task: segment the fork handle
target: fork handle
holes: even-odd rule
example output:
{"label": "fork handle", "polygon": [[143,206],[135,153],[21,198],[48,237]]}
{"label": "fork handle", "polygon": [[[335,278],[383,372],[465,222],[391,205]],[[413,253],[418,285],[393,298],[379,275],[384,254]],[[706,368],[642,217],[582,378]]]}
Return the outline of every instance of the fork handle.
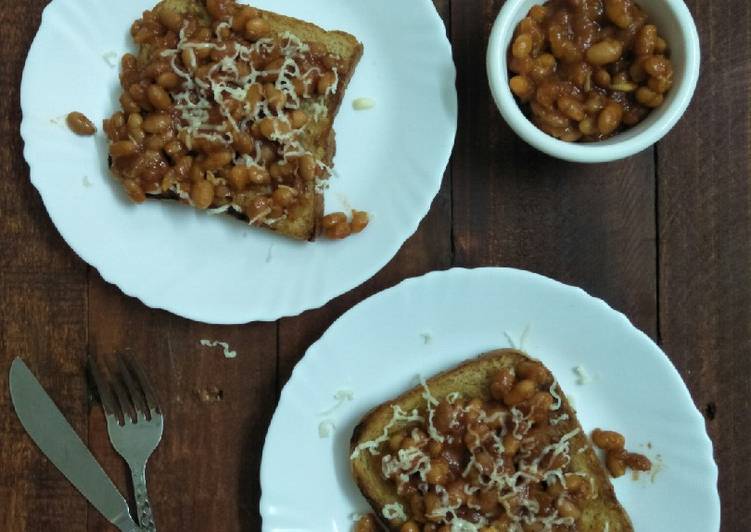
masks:
{"label": "fork handle", "polygon": [[134,488],[137,510],[137,516],[142,532],[156,532],[156,528],[146,486],[145,467],[139,469],[132,469],[132,480]]}

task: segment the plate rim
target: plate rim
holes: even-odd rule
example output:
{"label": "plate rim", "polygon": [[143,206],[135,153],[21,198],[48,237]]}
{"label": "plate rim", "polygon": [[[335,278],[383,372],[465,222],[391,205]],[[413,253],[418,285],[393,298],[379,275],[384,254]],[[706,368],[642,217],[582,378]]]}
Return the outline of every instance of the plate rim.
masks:
{"label": "plate rim", "polygon": [[50,13],[69,0],[52,0],[43,10],[38,27],[27,53],[22,73],[20,87],[20,99],[21,119],[19,131],[23,144],[22,154],[29,168],[29,179],[41,198],[48,217],[58,233],[73,252],[89,266],[95,269],[104,281],[115,286],[125,295],[138,300],[150,309],[161,310],[196,322],[214,325],[242,325],[259,322],[269,323],[286,317],[295,317],[307,311],[320,308],[334,299],[355,289],[377,275],[398,253],[407,241],[416,233],[439,194],[456,144],[459,116],[457,82],[457,69],[453,54],[453,45],[448,38],[447,29],[438,11],[431,0],[421,0],[415,4],[425,12],[425,21],[429,21],[435,36],[440,36],[441,47],[446,55],[446,86],[442,88],[444,100],[448,94],[446,118],[450,124],[451,130],[439,147],[445,143],[447,150],[438,156],[431,154],[436,161],[436,176],[432,181],[431,188],[422,198],[419,207],[412,210],[419,215],[410,217],[410,222],[404,225],[399,237],[384,245],[384,252],[366,266],[348,275],[351,281],[339,287],[316,293],[307,300],[297,299],[269,310],[264,307],[246,307],[233,311],[206,311],[206,305],[184,309],[175,301],[171,304],[160,301],[159,293],[154,291],[140,292],[138,285],[123,279],[116,271],[106,270],[102,260],[97,260],[96,253],[86,251],[83,245],[74,243],[75,230],[62,228],[51,214],[50,203],[53,199],[40,183],[40,161],[31,157],[32,147],[41,145],[37,135],[33,134],[31,125],[27,118],[30,95],[28,72],[31,58],[40,44],[40,35],[45,27],[50,25]]}
{"label": "plate rim", "polygon": [[696,406],[686,383],[678,370],[663,349],[650,337],[640,329],[622,312],[612,307],[603,299],[592,295],[582,288],[568,284],[538,273],[511,267],[454,267],[431,271],[422,275],[408,278],[393,286],[372,295],[353,306],[336,319],[308,348],[294,367],[281,391],[264,440],[259,473],[261,494],[259,505],[263,531],[271,530],[266,523],[269,518],[269,502],[264,487],[270,474],[267,450],[272,431],[279,422],[279,413],[284,403],[289,403],[292,387],[309,366],[325,355],[319,347],[334,334],[351,313],[363,305],[369,304],[381,297],[386,297],[400,290],[409,290],[411,286],[438,280],[449,276],[516,275],[527,277],[530,281],[548,283],[553,288],[566,291],[584,297],[614,316],[626,327],[637,334],[643,342],[659,355],[658,360],[681,383],[680,392],[696,417],[694,422],[702,426],[700,439],[702,446],[702,454],[708,454],[705,458],[711,476],[713,501],[709,509],[711,513],[710,520],[716,523],[716,530],[720,531],[721,517],[721,500],[719,490],[719,471],[714,448],[714,443],[708,433],[705,420]]}

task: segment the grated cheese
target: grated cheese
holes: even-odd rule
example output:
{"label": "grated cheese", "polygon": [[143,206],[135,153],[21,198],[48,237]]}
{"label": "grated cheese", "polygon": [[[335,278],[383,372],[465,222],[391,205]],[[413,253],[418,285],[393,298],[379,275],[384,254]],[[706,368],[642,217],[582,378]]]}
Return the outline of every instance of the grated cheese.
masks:
{"label": "grated cheese", "polygon": [[295,55],[308,52],[310,48],[307,44],[302,41],[295,35],[288,31],[285,31],[280,34],[281,39],[287,39],[287,44],[282,47],[282,53],[285,55]]}
{"label": "grated cheese", "polygon": [[475,524],[470,522],[463,519],[458,518],[451,521],[451,532],[479,532],[483,526],[487,525],[487,520],[483,519],[480,524]]}
{"label": "grated cheese", "polygon": [[207,210],[208,213],[212,215],[216,215],[223,214],[230,210],[231,207],[232,209],[232,204],[226,204],[224,205],[216,208],[210,209]]}
{"label": "grated cheese", "polygon": [[576,366],[573,370],[577,376],[577,381],[576,381],[578,385],[586,385],[592,382],[592,379],[590,375],[587,371],[583,366]]}
{"label": "grated cheese", "polygon": [[[471,478],[472,485],[465,483],[461,489],[471,500],[453,500],[444,486],[427,484],[426,478],[431,466],[431,460],[424,443],[385,455],[381,460],[381,472],[384,478],[394,480],[399,491],[411,482],[421,494],[433,493],[438,496],[438,503],[426,516],[430,522],[448,526],[452,532],[477,532],[488,524],[487,516],[478,515],[479,519],[475,524],[460,518],[459,510],[463,505],[482,514],[476,493],[493,491],[511,519],[511,530],[520,530],[533,526],[547,532],[563,527],[567,529],[576,525],[575,519],[561,516],[555,508],[549,515],[540,515],[543,510],[537,501],[528,497],[533,484],[544,482],[551,485],[557,482],[566,487],[565,469],[571,462],[571,441],[582,432],[578,426],[537,452],[533,452],[535,440],[527,436],[536,422],[531,419],[532,411],[527,413],[515,406],[506,411],[479,411],[477,422],[497,427],[488,433],[485,440],[469,453],[469,459],[462,473],[462,478]],[[441,434],[433,424],[436,406],[440,404],[423,377],[418,376],[425,406],[406,414],[398,405],[392,405],[393,415],[380,436],[358,446],[352,454],[353,459],[366,448],[373,455],[377,455],[379,446],[388,440],[392,428],[399,422],[419,421],[432,441],[453,443],[453,437]],[[509,470],[503,458],[504,452],[503,438],[509,434],[523,443],[514,460],[514,468]],[[560,410],[563,400],[558,384],[555,380],[549,390],[555,401],[550,410]],[[549,420],[552,425],[557,425],[571,418],[564,411]],[[489,453],[495,460],[487,464],[476,460],[481,452]],[[444,400],[453,405],[461,396],[459,392],[452,392]],[[453,409],[455,415],[465,415],[469,410],[469,406]],[[385,517],[390,520],[398,514],[389,512]],[[409,518],[400,514],[398,518],[403,521]],[[469,426],[466,434],[475,434]]]}
{"label": "grated cheese", "polygon": [[338,71],[335,66],[332,70],[335,77],[335,81],[329,86],[324,94],[324,97],[328,97],[330,95],[334,95],[337,93],[339,82],[339,76]]}
{"label": "grated cheese", "polygon": [[237,357],[237,351],[231,350],[229,344],[225,342],[203,339],[199,341],[201,345],[207,347],[221,347],[223,351],[225,358],[229,359],[233,359]]}
{"label": "grated cheese", "polygon": [[356,447],[350,457],[352,459],[356,458],[363,450],[367,450],[373,455],[377,455],[379,446],[388,440],[390,431],[397,423],[424,422],[424,418],[419,414],[416,408],[410,413],[406,413],[399,405],[392,405],[392,417],[388,424],[384,427],[383,434],[376,438],[367,442],[363,442]]}
{"label": "grated cheese", "polygon": [[434,407],[438,405],[439,401],[432,395],[425,380],[421,377],[419,377],[420,383],[424,390],[422,396],[426,403],[426,408],[428,412],[428,435],[434,440],[440,443],[444,443],[445,439],[435,427],[434,424],[434,419],[435,411]]}
{"label": "grated cheese", "polygon": [[113,51],[108,51],[102,55],[103,60],[107,63],[110,68],[117,68],[118,64],[118,54]]}
{"label": "grated cheese", "polygon": [[426,513],[426,517],[431,521],[441,521],[439,520],[447,521],[452,520],[450,521],[458,520],[458,517],[455,512],[461,507],[461,501],[459,501],[454,505],[450,504],[448,493],[444,487],[436,484],[435,489],[436,493],[440,498],[440,506],[433,509],[430,513]]}
{"label": "grated cheese", "polygon": [[328,109],[323,101],[317,101],[311,104],[311,109],[313,114],[312,117],[314,122],[318,122],[328,113]]}
{"label": "grated cheese", "polygon": [[383,508],[382,513],[383,517],[390,521],[393,520],[406,521],[408,518],[403,507],[400,503],[396,502],[394,503],[386,504]]}
{"label": "grated cheese", "polygon": [[555,399],[555,403],[550,405],[550,410],[554,411],[559,409],[562,404],[562,398],[560,394],[556,390],[558,383],[554,380],[549,390],[549,392],[554,399]]}
{"label": "grated cheese", "polygon": [[568,458],[567,464],[570,459],[568,456],[570,446],[568,442],[571,439],[582,431],[578,427],[567,433],[557,442],[549,445],[542,449],[540,453],[533,461],[530,465],[528,470],[532,475],[537,474],[540,462],[549,452],[551,455],[551,460],[560,455],[565,454]]}
{"label": "grated cheese", "polygon": [[528,419],[517,407],[512,407],[510,411],[512,415],[512,420],[514,427],[512,431],[512,434],[514,438],[521,440],[523,436],[521,432],[526,433],[529,427]]}
{"label": "grated cheese", "polygon": [[347,402],[354,400],[354,392],[348,389],[340,389],[335,393],[333,397],[336,403],[330,408],[318,414],[321,416],[327,416],[332,414]]}
{"label": "grated cheese", "polygon": [[398,474],[399,476],[408,480],[411,475],[418,474],[424,483],[426,480],[426,476],[431,467],[430,457],[418,448],[414,447],[406,449],[399,449],[396,456],[390,455],[384,456],[382,460],[382,473],[385,478],[390,478]]}
{"label": "grated cheese", "polygon": [[[171,93],[178,116],[178,133],[189,150],[193,149],[195,140],[201,139],[231,147],[234,143],[237,132],[247,130],[262,118],[269,117],[289,125],[288,111],[301,108],[303,95],[298,95],[294,80],[300,79],[308,86],[310,82],[309,76],[314,72],[321,72],[317,66],[302,74],[299,62],[311,47],[291,31],[280,32],[276,38],[263,38],[249,45],[238,42],[192,42],[186,32],[190,23],[186,20],[178,35],[179,39],[175,48],[161,51],[159,55],[169,59],[171,69],[182,81],[181,88]],[[279,164],[285,164],[294,158],[312,155],[318,167],[330,174],[332,170],[301,144],[301,135],[306,125],[286,132],[277,130],[271,139],[281,144]],[[262,81],[266,75],[276,75],[275,86],[286,97],[283,107],[271,109],[267,100],[261,100],[252,109],[248,100],[248,91],[251,86]],[[196,50],[208,50],[224,52],[224,57],[214,63],[202,79],[193,75],[198,65]],[[278,69],[258,70],[253,64],[253,58],[271,51],[276,47],[277,38],[280,43],[282,63]],[[316,123],[329,113],[324,101],[326,96],[336,93],[340,74],[333,68],[336,82],[322,98],[310,102],[312,118]],[[287,218],[267,219],[269,211],[258,214],[250,223],[276,224]],[[221,41],[232,23],[224,20],[215,27],[216,40]],[[221,124],[211,123],[213,108],[223,116]],[[256,149],[252,164],[261,166],[260,151]],[[222,214],[234,206],[211,209],[212,214]],[[239,101],[242,109],[242,122],[235,118],[235,113]],[[236,155],[235,162],[242,160],[250,157]],[[185,200],[190,202],[190,196],[186,194]]]}
{"label": "grated cheese", "polygon": [[319,437],[322,439],[329,438],[334,432],[336,427],[332,420],[325,420],[320,422],[318,429]]}

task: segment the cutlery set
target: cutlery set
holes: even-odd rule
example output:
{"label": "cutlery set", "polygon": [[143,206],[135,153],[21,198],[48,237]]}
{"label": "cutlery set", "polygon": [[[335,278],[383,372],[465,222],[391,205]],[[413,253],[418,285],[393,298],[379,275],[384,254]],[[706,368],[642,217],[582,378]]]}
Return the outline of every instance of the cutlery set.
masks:
{"label": "cutlery set", "polygon": [[9,380],[11,398],[17,415],[26,431],[42,452],[89,502],[110,522],[123,532],[154,532],[156,528],[146,488],[146,463],[162,438],[164,419],[155,392],[138,362],[132,356],[120,355],[117,359],[117,369],[108,381],[98,363],[91,358],[90,367],[106,418],[108,432],[112,445],[130,467],[136,503],[138,523],[133,519],[127,502],[31,371],[19,357],[11,365]]}

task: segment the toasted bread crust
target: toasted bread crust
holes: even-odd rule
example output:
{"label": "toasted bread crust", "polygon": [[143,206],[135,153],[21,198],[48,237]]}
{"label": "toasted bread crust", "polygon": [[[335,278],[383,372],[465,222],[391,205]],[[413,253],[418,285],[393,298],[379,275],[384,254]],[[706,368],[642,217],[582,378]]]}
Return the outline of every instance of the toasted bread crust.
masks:
{"label": "toasted bread crust", "polygon": [[[342,31],[327,31],[314,24],[291,17],[259,9],[263,18],[269,22],[274,33],[289,31],[304,41],[317,43],[326,47],[329,52],[340,55],[345,66],[339,73],[340,86],[335,93],[319,99],[326,105],[327,111],[318,123],[309,125],[308,130],[302,140],[302,145],[320,161],[331,168],[336,150],[335,133],[333,127],[334,121],[343,101],[346,90],[364,51],[364,47],[354,36]],[[272,226],[264,225],[262,227],[298,240],[309,241],[315,240],[324,211],[324,198],[314,180],[306,184],[298,204],[291,210],[294,215],[280,220]],[[193,14],[206,21],[210,20],[205,4],[202,0],[163,0],[153,10],[158,13],[161,9],[169,9],[177,12]],[[166,192],[161,194],[148,194],[149,199],[181,201],[175,192]],[[141,47],[138,56],[140,62],[147,62],[151,56],[148,45]],[[246,222],[250,222],[246,215],[230,209],[225,214]]]}
{"label": "toasted bread crust", "polygon": [[[325,101],[328,111],[316,128],[308,135],[304,145],[314,153],[328,166],[333,168],[333,161],[336,151],[335,133],[333,124],[343,102],[344,96],[357,66],[364,52],[364,47],[353,35],[337,30],[327,31],[312,23],[287,16],[267,11],[262,11],[264,18],[269,21],[273,31],[290,31],[305,41],[314,41],[325,45],[330,52],[337,53],[345,60],[347,65],[344,71],[339,72],[340,86],[336,93],[327,97]],[[303,217],[306,221],[305,226],[299,227],[293,222],[284,219],[275,226],[274,230],[302,240],[314,240],[318,233],[319,223],[324,211],[324,195],[316,189],[315,184],[311,184],[310,199],[312,210]]]}
{"label": "toasted bread crust", "polygon": [[[577,530],[584,532],[602,532],[607,522],[609,532],[633,532],[633,527],[627,514],[616,498],[615,492],[607,472],[596,455],[571,406],[563,391],[558,389],[562,400],[561,409],[569,418],[552,429],[560,435],[579,429],[579,433],[570,440],[571,460],[566,472],[585,472],[591,477],[597,496],[579,506],[582,513]],[[466,398],[490,399],[489,381],[500,368],[513,368],[519,361],[531,358],[523,352],[513,349],[503,349],[490,352],[465,362],[453,369],[441,373],[426,381],[432,395],[440,401],[450,393],[459,391]],[[384,479],[381,473],[380,455],[375,456],[367,452],[361,452],[351,462],[353,477],[364,497],[368,500],[382,524],[390,530],[398,531],[403,521],[394,520],[388,522],[382,517],[385,505],[397,502],[408,510],[408,500],[399,496],[393,483]],[[417,386],[396,398],[377,407],[367,414],[355,428],[351,440],[351,453],[360,445],[381,435],[385,427],[392,418],[392,405],[399,405],[405,412],[424,406],[423,387]]]}

